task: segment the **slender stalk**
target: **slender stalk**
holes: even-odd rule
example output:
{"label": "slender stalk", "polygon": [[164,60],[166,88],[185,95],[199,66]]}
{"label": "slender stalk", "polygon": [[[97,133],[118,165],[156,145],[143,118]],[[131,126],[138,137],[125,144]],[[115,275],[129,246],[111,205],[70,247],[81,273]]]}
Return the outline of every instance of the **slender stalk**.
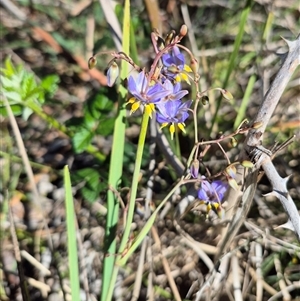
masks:
{"label": "slender stalk", "polygon": [[136,249],[140,244],[150,230],[155,221],[157,215],[162,208],[169,199],[179,187],[185,183],[183,179],[181,179],[173,188],[159,205],[149,218],[143,228],[138,235],[134,240],[132,244],[126,252],[125,254],[121,254],[117,257],[116,264],[120,266],[124,266],[131,255]]}
{"label": "slender stalk", "polygon": [[69,170],[67,164],[64,168],[64,176],[65,198],[66,215],[67,235],[67,239],[69,268],[70,278],[71,292],[72,300],[76,301],[80,301],[80,286],[79,273],[78,262],[77,241],[76,236],[75,215],[74,202],[73,200],[71,183]]}
{"label": "slender stalk", "polygon": [[[111,157],[109,173],[109,187],[111,187],[117,191],[120,180],[122,176],[125,139],[125,125],[126,111],[124,108],[124,101],[128,92],[123,86],[119,86],[119,113],[115,122]],[[105,249],[108,254],[116,254],[116,234],[119,215],[119,205],[117,197],[114,194],[109,188],[107,198],[107,217],[105,233]],[[114,255],[110,256],[109,255],[104,258],[102,280],[101,301],[110,301],[112,298],[113,291],[115,284],[118,271],[114,266],[116,257]],[[123,36],[123,42],[122,46],[124,54],[129,55],[130,27],[130,1],[126,0],[124,5]],[[128,75],[128,64],[124,61],[122,61],[120,78],[125,79]]]}
{"label": "slender stalk", "polygon": [[138,181],[140,173],[142,158],[145,142],[147,131],[148,126],[149,116],[146,112],[144,112],[142,120],[140,136],[139,137],[137,152],[136,156],[135,167],[133,176],[129,202],[127,215],[127,219],[124,231],[120,245],[119,249],[119,253],[123,252],[129,239],[130,231],[134,213],[136,196],[137,195]]}
{"label": "slender stalk", "polygon": [[[138,181],[142,159],[145,142],[149,118],[149,115],[145,112],[143,116],[140,135],[139,138],[135,164],[135,168],[132,181],[131,191],[129,203],[128,207],[128,211],[126,223],[124,231],[117,256],[116,257],[116,262],[120,259],[129,239],[131,226],[133,220],[135,204],[136,197],[138,185]],[[106,297],[105,301],[111,300],[118,272],[120,265],[118,264],[114,266],[112,274],[108,280],[110,284],[108,290]],[[114,256],[109,256],[106,258],[113,258],[114,260]]]}

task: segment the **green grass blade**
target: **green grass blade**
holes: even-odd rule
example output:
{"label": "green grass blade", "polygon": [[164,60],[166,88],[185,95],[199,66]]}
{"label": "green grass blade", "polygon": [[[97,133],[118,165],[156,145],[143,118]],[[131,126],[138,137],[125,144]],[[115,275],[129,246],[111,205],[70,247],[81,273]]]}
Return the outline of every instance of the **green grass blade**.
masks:
{"label": "green grass blade", "polygon": [[68,256],[69,264],[69,269],[70,281],[72,300],[75,301],[80,301],[80,288],[79,275],[78,262],[77,243],[76,236],[75,217],[75,213],[73,201],[72,190],[69,169],[68,171],[68,166],[64,166],[64,177],[65,197],[66,213],[67,235]]}
{"label": "green grass blade", "polygon": [[148,126],[149,116],[147,112],[144,112],[142,122],[140,134],[138,143],[138,147],[136,156],[135,167],[133,176],[129,202],[127,214],[127,218],[125,227],[122,239],[120,244],[119,253],[123,252],[129,239],[134,212],[139,178],[142,159]]}
{"label": "green grass blade", "polygon": [[[246,21],[247,21],[249,13],[250,13],[252,5],[253,0],[248,0],[241,14],[239,26],[239,30],[235,40],[233,52],[231,54],[226,74],[222,87],[224,89],[226,89],[229,79],[230,76],[236,64],[236,61],[245,30]],[[211,134],[215,123],[218,116],[218,112],[221,104],[222,98],[223,97],[219,97],[217,101],[216,111],[213,118],[212,124],[210,130]]]}
{"label": "green grass blade", "polygon": [[[124,106],[127,91],[124,86],[119,86],[119,112],[115,122],[113,138],[112,151],[110,164],[109,177],[108,181],[110,186],[117,190],[119,182],[122,176],[125,136],[125,125],[124,121],[126,117],[126,112]],[[107,197],[107,217],[105,233],[106,244],[105,249],[106,253],[111,254],[116,254],[116,233],[119,214],[119,204],[115,195],[109,189]],[[103,275],[102,282],[101,301],[110,301],[111,297],[108,296],[109,286],[114,287],[114,282],[112,279],[112,274],[114,269],[115,257],[114,255],[104,257]],[[125,2],[123,26],[123,52],[129,55],[130,25],[130,1],[126,0]],[[128,64],[122,61],[120,78],[123,79],[128,76]]]}
{"label": "green grass blade", "polygon": [[181,186],[183,182],[179,181],[168,194],[161,203],[160,203],[156,209],[148,219],[144,226],[137,236],[134,240],[132,244],[127,251],[123,256],[118,255],[117,260],[117,265],[121,266],[125,265],[127,261],[131,255],[137,248],[150,230],[154,223],[157,215],[162,208],[166,203],[175,191]]}
{"label": "green grass blade", "polygon": [[267,21],[266,22],[265,27],[262,38],[264,42],[267,41],[268,37],[269,36],[272,29],[272,27],[274,20],[274,14],[271,10],[271,12],[269,12]]}
{"label": "green grass blade", "polygon": [[[117,256],[116,257],[116,265],[114,268],[112,276],[110,280],[111,284],[109,288],[108,296],[107,300],[111,300],[114,287],[113,285],[116,280],[118,272],[120,266],[125,265],[118,262],[123,254],[123,252],[126,248],[129,239],[134,213],[135,204],[136,196],[138,185],[138,179],[140,171],[141,164],[143,152],[149,119],[149,115],[145,112],[143,115],[143,119],[141,129],[141,133],[139,137],[138,147],[137,152],[135,164],[135,168],[132,181],[131,191],[127,215],[126,223],[124,231]],[[148,232],[144,231],[145,232],[139,234],[140,239],[138,241],[136,247],[140,244],[143,239]],[[154,223],[156,215],[149,218],[152,220],[152,224]],[[133,252],[135,249],[129,254],[127,254],[127,259]]]}
{"label": "green grass blade", "polygon": [[245,117],[245,113],[250,99],[251,94],[253,90],[256,79],[256,75],[252,75],[249,80],[242,102],[239,108],[238,113],[235,120],[234,125],[234,129],[236,129]]}

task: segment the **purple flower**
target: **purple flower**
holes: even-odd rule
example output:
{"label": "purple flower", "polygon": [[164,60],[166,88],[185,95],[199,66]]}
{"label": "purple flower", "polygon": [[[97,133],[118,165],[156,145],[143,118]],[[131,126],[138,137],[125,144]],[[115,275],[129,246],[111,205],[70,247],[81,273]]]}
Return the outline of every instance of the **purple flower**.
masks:
{"label": "purple flower", "polygon": [[227,183],[225,183],[219,180],[214,181],[211,183],[206,180],[205,177],[202,176],[203,181],[202,182],[201,187],[198,191],[198,197],[200,201],[200,203],[202,203],[206,204],[207,208],[207,214],[212,208],[215,213],[217,213],[220,218],[224,215],[224,211],[221,205],[225,193],[228,187]]}
{"label": "purple flower", "polygon": [[156,105],[159,111],[156,116],[158,122],[162,124],[162,128],[170,124],[169,130],[171,134],[171,138],[173,139],[173,136],[175,132],[175,123],[179,128],[179,129],[185,132],[185,123],[184,125],[185,120],[189,117],[188,110],[192,102],[193,101],[182,102],[182,101],[178,99],[176,100],[172,100],[162,101],[158,103]]}
{"label": "purple flower", "polygon": [[168,96],[163,99],[164,101],[167,100],[177,100],[182,99],[186,94],[187,96],[188,92],[187,90],[181,90],[181,84],[182,83],[178,82],[173,85],[170,80],[166,79],[164,83],[163,84],[164,89],[167,91],[168,91]]}
{"label": "purple flower", "polygon": [[227,183],[225,183],[219,180],[214,181],[211,183],[206,180],[203,180],[201,186],[201,187],[198,191],[198,198],[202,201],[209,204],[214,205],[220,205],[223,199],[223,198],[228,186]]}
{"label": "purple flower", "polygon": [[184,71],[188,72],[192,72],[191,68],[185,64],[185,59],[183,54],[182,54],[177,46],[174,46],[169,53],[162,55],[162,60],[163,64],[165,67],[163,69],[163,73],[168,77],[175,80],[176,82],[180,82],[181,80],[185,80],[186,82],[190,84],[189,79],[186,73],[182,72]]}
{"label": "purple flower", "polygon": [[131,109],[130,113],[134,112],[139,108],[141,104],[143,104],[147,113],[151,116],[155,109],[154,105],[159,102],[162,98],[167,97],[170,92],[164,88],[161,83],[156,83],[150,87],[148,79],[144,71],[143,71],[138,74],[136,78],[130,76],[128,80],[128,90],[133,96],[127,103],[131,103]]}

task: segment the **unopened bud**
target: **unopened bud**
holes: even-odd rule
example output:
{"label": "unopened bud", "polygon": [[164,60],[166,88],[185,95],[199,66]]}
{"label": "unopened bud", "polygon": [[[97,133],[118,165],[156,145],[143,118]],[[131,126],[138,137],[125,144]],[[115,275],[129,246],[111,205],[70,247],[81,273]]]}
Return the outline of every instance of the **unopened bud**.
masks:
{"label": "unopened bud", "polygon": [[160,51],[165,48],[165,43],[163,39],[161,38],[157,29],[153,29],[153,32],[151,34],[152,41],[156,41],[156,45],[158,50]]}
{"label": "unopened bud", "polygon": [[184,37],[187,33],[188,29],[186,25],[184,24],[183,24],[180,29],[179,33],[180,37]]}
{"label": "unopened bud", "polygon": [[114,61],[113,61],[110,66],[107,72],[107,85],[110,87],[112,87],[117,79],[119,75],[119,68],[116,62]]}
{"label": "unopened bud", "polygon": [[97,63],[97,61],[95,57],[94,56],[90,58],[88,62],[88,65],[89,69],[93,69]]}
{"label": "unopened bud", "polygon": [[221,92],[224,98],[228,100],[232,100],[233,98],[232,94],[227,90],[226,89],[222,89]]}
{"label": "unopened bud", "polygon": [[204,96],[201,98],[201,102],[203,105],[207,105],[209,103],[209,99],[208,96]]}
{"label": "unopened bud", "polygon": [[192,177],[196,179],[198,178],[199,170],[199,160],[195,159],[195,161],[194,159],[191,165],[190,170]]}
{"label": "unopened bud", "polygon": [[225,171],[231,178],[235,178],[236,176],[236,169],[234,165],[229,165],[225,170]]}
{"label": "unopened bud", "polygon": [[174,38],[176,34],[177,33],[173,30],[171,30],[168,34],[166,38],[165,39],[165,44],[167,45],[171,44],[174,40]]}
{"label": "unopened bud", "polygon": [[231,137],[231,143],[232,147],[236,147],[238,142],[237,141],[234,137]]}
{"label": "unopened bud", "polygon": [[241,162],[241,165],[244,167],[249,168],[253,168],[254,166],[254,165],[251,161],[245,160]]}
{"label": "unopened bud", "polygon": [[194,74],[198,74],[199,66],[198,62],[194,57],[191,61],[190,66]]}
{"label": "unopened bud", "polygon": [[160,51],[164,49],[165,48],[165,44],[164,40],[160,37],[158,37],[157,44],[157,49]]}
{"label": "unopened bud", "polygon": [[252,128],[256,129],[260,128],[263,124],[263,122],[255,122],[252,126]]}

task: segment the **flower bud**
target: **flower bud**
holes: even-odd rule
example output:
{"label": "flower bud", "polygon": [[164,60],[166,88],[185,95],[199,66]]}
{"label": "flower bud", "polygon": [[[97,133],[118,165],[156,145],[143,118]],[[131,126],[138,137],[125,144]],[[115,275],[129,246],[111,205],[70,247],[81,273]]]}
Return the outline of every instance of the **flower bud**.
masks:
{"label": "flower bud", "polygon": [[231,178],[235,178],[236,176],[236,169],[234,165],[229,165],[225,170],[225,171]]}
{"label": "flower bud", "polygon": [[190,170],[192,177],[196,179],[198,178],[199,170],[199,160],[195,159],[194,159],[191,165]]}
{"label": "flower bud", "polygon": [[251,161],[245,160],[241,162],[241,165],[244,167],[249,168],[253,168],[254,166],[254,165]]}
{"label": "flower bud", "polygon": [[231,143],[232,147],[236,147],[237,145],[237,140],[233,137],[231,137]]}
{"label": "flower bud", "polygon": [[88,65],[89,69],[93,69],[97,63],[97,61],[95,57],[93,55],[88,61]]}
{"label": "flower bud", "polygon": [[263,122],[255,122],[252,126],[252,128],[256,129],[260,128],[263,124]]}
{"label": "flower bud", "polygon": [[171,30],[168,34],[166,38],[165,39],[165,45],[167,45],[171,44],[174,40],[174,39],[176,32],[173,30]]}
{"label": "flower bud", "polygon": [[160,51],[165,48],[165,41],[157,34],[159,33],[152,32],[152,36],[153,36],[156,42],[157,48]]}
{"label": "flower bud", "polygon": [[107,72],[107,85],[110,87],[112,87],[117,79],[119,75],[119,68],[116,62],[114,61],[113,61],[109,68]]}
{"label": "flower bud", "polygon": [[199,66],[198,62],[194,57],[191,61],[190,66],[194,74],[198,74]]}
{"label": "flower bud", "polygon": [[224,98],[228,100],[233,100],[233,96],[232,95],[228,90],[224,89],[222,89],[221,92]]}
{"label": "flower bud", "polygon": [[180,29],[179,33],[180,37],[184,37],[187,33],[188,29],[186,25],[184,24],[183,24]]}
{"label": "flower bud", "polygon": [[209,99],[208,96],[204,96],[201,98],[201,102],[203,105],[207,105],[209,103]]}

